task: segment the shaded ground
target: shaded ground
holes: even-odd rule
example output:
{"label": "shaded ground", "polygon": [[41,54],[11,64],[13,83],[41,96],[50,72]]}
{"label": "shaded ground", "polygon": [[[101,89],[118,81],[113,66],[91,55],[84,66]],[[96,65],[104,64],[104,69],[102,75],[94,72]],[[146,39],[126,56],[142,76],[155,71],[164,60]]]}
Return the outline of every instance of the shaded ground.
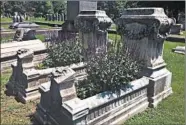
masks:
{"label": "shaded ground", "polygon": [[[184,43],[177,43],[165,42],[164,57],[165,61],[167,64],[168,69],[173,73],[172,84],[174,94],[164,100],[159,104],[157,108],[152,109],[148,109],[144,112],[135,116],[127,121],[125,125],[174,125],[179,125],[184,124],[184,55],[173,53],[174,52],[170,51],[178,45],[184,45]],[[2,125],[7,124],[31,124],[32,115],[35,111],[36,105],[39,101],[40,100],[34,101],[32,101],[26,104],[22,104],[15,101],[14,97],[9,97],[4,94],[5,86],[9,78],[10,74],[10,72],[9,72],[2,75],[1,76],[1,123]],[[113,38],[114,38],[114,35],[108,35]]]}

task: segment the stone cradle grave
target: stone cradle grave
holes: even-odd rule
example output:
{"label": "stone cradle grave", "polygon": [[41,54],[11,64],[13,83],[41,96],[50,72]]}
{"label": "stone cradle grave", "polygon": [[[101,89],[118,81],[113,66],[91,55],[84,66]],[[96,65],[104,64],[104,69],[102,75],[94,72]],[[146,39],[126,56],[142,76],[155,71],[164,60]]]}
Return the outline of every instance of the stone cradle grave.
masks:
{"label": "stone cradle grave", "polygon": [[1,61],[0,59],[1,65],[1,71],[5,71],[10,67],[12,63],[16,62],[17,55],[17,51],[24,48],[25,49],[29,49],[33,50],[34,54],[34,59],[33,59],[35,64],[37,64],[43,60],[45,57],[46,59],[47,54],[46,52],[47,48],[45,44],[41,41],[38,39],[33,39],[35,40],[18,41],[14,41],[7,43],[5,43],[1,44]]}
{"label": "stone cradle grave", "polygon": [[[25,103],[32,100],[36,100],[36,99],[40,98],[40,94],[38,90],[39,86],[43,84],[50,84],[50,79],[49,77],[51,73],[52,72],[56,70],[56,68],[65,68],[62,66],[63,67],[58,67],[43,69],[36,69],[34,64],[33,59],[34,55],[32,50],[28,49],[20,49],[22,50],[18,50],[17,55],[17,62],[16,62],[11,65],[12,69],[12,74],[7,84],[6,85],[7,90],[5,91],[7,95],[12,95],[16,97],[19,102]],[[76,80],[81,79],[86,76],[85,70],[85,66],[87,66],[83,63],[78,63],[80,64],[73,64],[68,67],[72,68],[75,72]]]}
{"label": "stone cradle grave", "polygon": [[[172,20],[165,15],[163,8],[129,8],[124,11],[122,16],[118,19],[117,23],[118,27],[118,32],[126,39],[122,39],[122,41],[126,46],[129,51],[133,51],[135,46],[134,54],[145,60],[145,68],[143,72],[141,72],[141,78],[133,81],[131,81],[130,87],[124,90],[120,89],[120,95],[112,92],[106,91],[84,99],[80,99],[76,96],[74,86],[73,74],[70,69],[64,73],[61,71],[56,71],[52,73],[51,82],[50,86],[47,84],[40,86],[41,97],[40,102],[37,106],[36,112],[34,116],[41,124],[53,124],[58,125],[62,124],[75,125],[93,125],[97,124],[101,125],[106,124],[117,124],[122,122],[128,119],[134,115],[145,110],[148,107],[156,107],[161,100],[169,96],[172,92],[171,81],[172,73],[166,69],[166,65],[163,59],[163,43],[167,36],[170,30],[172,24]],[[66,92],[70,89],[69,95],[72,95],[71,98],[65,99],[64,97],[69,93],[63,93],[65,90],[66,88]],[[82,23],[82,26],[87,26],[86,23]],[[64,79],[71,79],[67,81]],[[69,86],[65,85],[69,84]]]}
{"label": "stone cradle grave", "polygon": [[[37,106],[36,112],[34,116],[41,124],[52,124],[59,125],[63,123],[70,125],[73,124],[93,124],[91,125],[98,124],[115,124],[118,122],[115,119],[122,114],[122,118],[127,119],[130,115],[134,115],[135,113],[140,112],[148,107],[147,88],[148,82],[148,78],[142,78],[131,83],[132,87],[127,89],[126,91],[121,90],[120,99],[117,94],[107,91],[85,99],[83,100],[79,99],[77,96],[74,85],[75,84],[70,73],[67,75],[68,71],[65,76],[61,73],[56,79],[55,75],[51,78],[51,84],[49,87],[47,84],[40,86],[41,97],[40,102]],[[69,81],[63,80],[68,76]],[[124,114],[128,111],[129,113]],[[70,92],[67,94],[68,90]],[[141,108],[141,110],[137,109]],[[134,111],[139,110],[136,112]],[[56,74],[55,72],[53,74]]]}

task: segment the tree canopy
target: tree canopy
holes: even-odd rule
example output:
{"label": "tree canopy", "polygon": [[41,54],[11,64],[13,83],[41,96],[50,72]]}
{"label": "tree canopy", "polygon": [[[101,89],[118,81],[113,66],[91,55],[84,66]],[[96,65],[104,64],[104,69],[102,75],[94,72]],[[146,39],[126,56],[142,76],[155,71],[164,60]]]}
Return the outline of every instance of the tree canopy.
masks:
{"label": "tree canopy", "polygon": [[[174,16],[176,19],[179,11],[184,11],[185,9],[185,1],[126,1],[128,0],[122,1],[117,1],[119,0],[116,1],[98,1],[97,6],[98,6],[98,10],[105,10],[108,16],[112,18],[113,20],[119,17],[123,10],[123,9],[137,7],[163,7],[166,11],[167,9],[169,13],[166,13],[170,16]],[[13,12],[18,12],[22,14],[25,13],[29,14],[28,15],[37,17],[39,16],[43,16],[50,13],[66,13],[67,5],[66,6],[66,1],[2,1],[1,4],[1,14],[9,14],[13,15],[15,13]]]}

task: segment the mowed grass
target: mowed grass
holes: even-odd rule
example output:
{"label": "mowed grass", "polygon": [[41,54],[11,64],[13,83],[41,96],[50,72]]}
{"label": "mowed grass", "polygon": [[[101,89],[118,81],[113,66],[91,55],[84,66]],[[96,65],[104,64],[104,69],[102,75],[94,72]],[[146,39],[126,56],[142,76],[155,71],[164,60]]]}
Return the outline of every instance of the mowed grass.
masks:
{"label": "mowed grass", "polygon": [[[165,62],[167,63],[167,67],[173,74],[172,83],[173,91],[174,93],[166,99],[161,102],[158,106],[158,107],[153,109],[149,108],[144,112],[137,115],[125,122],[124,125],[179,125],[184,124],[184,55],[177,54],[172,52],[171,50],[178,45],[184,45],[183,43],[169,42],[165,42],[164,55]],[[10,76],[11,72],[10,70],[8,73],[1,74],[1,123],[2,125],[7,124],[30,124],[31,120],[30,116],[35,112],[36,105],[39,101],[40,100],[34,101],[32,101],[26,104],[22,104],[18,102],[13,98],[15,97],[9,97],[4,94],[5,86]],[[110,38],[114,37],[113,35],[109,35]]]}
{"label": "mowed grass", "polygon": [[[61,21],[45,21],[45,19],[43,18],[30,18],[29,20],[25,20],[25,21],[38,22],[52,23],[57,24],[62,24],[65,22]],[[12,19],[10,18],[1,18],[1,22],[4,23],[2,22],[7,22],[12,23]],[[1,24],[1,28],[2,27],[7,30],[11,31],[13,29],[9,29],[9,24]],[[41,25],[40,23],[40,28],[53,28],[51,26],[45,25]]]}
{"label": "mowed grass", "polygon": [[157,108],[148,108],[146,111],[139,114],[133,117],[124,123],[124,125],[182,125],[185,123],[184,118],[185,120],[184,113],[184,55],[178,54],[172,52],[171,49],[177,46],[178,45],[184,45],[184,43],[169,42],[165,42],[164,51],[164,59],[167,64],[167,66],[168,70],[172,72],[172,82],[173,94],[167,98],[160,102]]}
{"label": "mowed grass", "polygon": [[36,107],[36,104],[40,101],[38,100],[34,101],[27,103],[29,104],[24,104],[17,102],[13,96],[6,96],[4,93],[5,89],[5,85],[8,81],[11,73],[10,72],[12,71],[9,71],[1,75],[1,125],[6,125],[21,124],[21,125],[25,124],[29,124],[31,123],[32,115],[35,111]]}

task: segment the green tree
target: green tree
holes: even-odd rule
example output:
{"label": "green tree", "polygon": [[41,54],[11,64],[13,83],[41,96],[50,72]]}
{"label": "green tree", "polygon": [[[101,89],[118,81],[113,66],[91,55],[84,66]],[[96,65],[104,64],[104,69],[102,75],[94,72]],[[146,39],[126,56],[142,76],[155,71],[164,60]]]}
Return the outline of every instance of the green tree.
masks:
{"label": "green tree", "polygon": [[66,6],[67,6],[65,1],[53,1],[52,4],[53,2],[54,13],[66,13]]}

